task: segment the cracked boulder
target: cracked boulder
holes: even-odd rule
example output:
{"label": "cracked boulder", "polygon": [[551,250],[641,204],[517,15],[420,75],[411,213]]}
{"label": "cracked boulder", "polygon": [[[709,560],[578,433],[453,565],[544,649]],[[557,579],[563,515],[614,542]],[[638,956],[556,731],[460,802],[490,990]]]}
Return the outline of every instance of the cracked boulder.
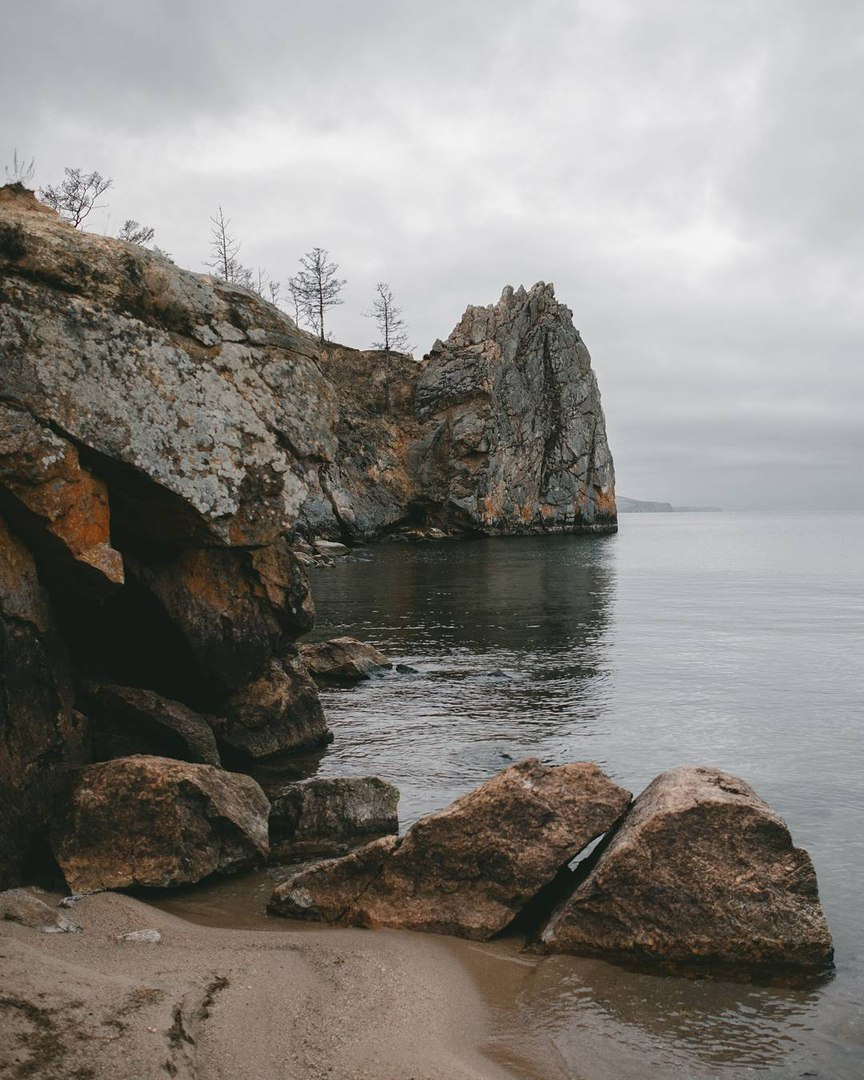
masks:
{"label": "cracked boulder", "polygon": [[345,636],[318,643],[300,644],[298,648],[303,663],[314,680],[323,685],[350,685],[368,678],[373,674],[392,667],[390,660],[381,652],[373,646],[350,637]]}
{"label": "cracked boulder", "polygon": [[687,964],[788,965],[804,968],[823,968],[832,958],[831,937],[819,903],[816,876],[807,852],[794,846],[783,820],[743,781],[713,768],[683,766],[660,775],[644,790],[584,881],[554,913],[539,937],[543,951]]}
{"label": "cracked boulder", "polygon": [[53,852],[72,892],[145,886],[159,888],[192,884],[214,873],[230,873],[253,866],[267,857],[269,801],[257,783],[249,777],[203,765],[150,756],[135,756],[92,765],[82,769],[72,790],[62,818],[55,826],[52,836]]}
{"label": "cracked boulder", "polygon": [[488,939],[508,925],[534,895],[586,846],[615,823],[630,803],[630,793],[617,786],[595,765],[586,762],[550,767],[531,758],[507,769],[441,811],[417,821],[403,838],[385,837],[346,856],[295,874],[274,890],[269,910],[286,916],[373,927],[393,927],[450,934],[480,940]]}

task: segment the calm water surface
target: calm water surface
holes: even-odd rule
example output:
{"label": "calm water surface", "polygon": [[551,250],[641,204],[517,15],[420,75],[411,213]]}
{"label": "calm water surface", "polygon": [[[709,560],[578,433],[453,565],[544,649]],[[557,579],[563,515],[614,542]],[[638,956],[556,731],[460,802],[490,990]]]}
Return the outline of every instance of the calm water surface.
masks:
{"label": "calm water surface", "polygon": [[316,767],[320,775],[376,773],[400,786],[402,826],[470,789],[513,760],[532,754],[549,763],[591,759],[636,793],[659,772],[683,763],[711,764],[742,776],[785,817],[795,839],[814,859],[837,954],[836,977],[816,989],[787,990],[635,974],[601,962],[561,956],[522,963],[517,955],[502,960],[520,968],[513,1001],[501,1005],[501,1028],[521,1031],[554,1075],[600,1078],[807,1077],[856,1080],[864,1075],[864,781],[864,679],[864,514],[624,515],[618,536],[528,538],[375,546],[314,575],[318,620],[314,639],[348,633],[371,642],[417,673],[387,676],[324,698],[337,739]]}

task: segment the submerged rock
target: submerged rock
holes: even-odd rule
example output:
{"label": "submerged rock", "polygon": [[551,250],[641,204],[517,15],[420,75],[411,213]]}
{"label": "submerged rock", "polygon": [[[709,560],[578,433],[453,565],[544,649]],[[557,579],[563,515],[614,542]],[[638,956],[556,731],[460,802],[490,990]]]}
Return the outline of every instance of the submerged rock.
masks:
{"label": "submerged rock", "polygon": [[710,767],[682,767],[659,775],[639,797],[583,882],[554,913],[539,937],[544,951],[690,964],[791,965],[806,968],[824,967],[832,957],[831,937],[819,903],[816,876],[808,853],[794,846],[785,823],[745,782]]}
{"label": "submerged rock", "polygon": [[267,825],[270,804],[258,784],[248,776],[159,757],[135,756],[89,766],[82,770],[72,792],[65,817],[56,825],[52,838],[54,854],[70,888],[76,892],[137,886],[162,887],[192,884],[215,872],[227,873],[246,868],[265,858],[269,851]]}
{"label": "submerged rock", "polygon": [[373,836],[398,832],[398,788],[377,777],[362,777],[314,778],[288,785],[272,800],[270,819],[271,856],[278,858],[298,858],[314,855],[337,855],[366,842]]}
{"label": "submerged rock", "polygon": [[269,910],[282,915],[375,927],[386,926],[453,934],[483,940],[500,931],[520,912],[524,905],[591,841],[611,827],[629,805],[630,793],[615,785],[595,764],[581,763],[549,767],[532,758],[508,768],[443,810],[417,821],[403,838],[385,837],[347,856],[295,874],[274,891]]}
{"label": "submerged rock", "polygon": [[375,647],[347,636],[343,636],[319,643],[300,644],[298,648],[302,661],[314,679],[321,684],[349,685],[367,678],[375,672],[393,667],[390,660]]}

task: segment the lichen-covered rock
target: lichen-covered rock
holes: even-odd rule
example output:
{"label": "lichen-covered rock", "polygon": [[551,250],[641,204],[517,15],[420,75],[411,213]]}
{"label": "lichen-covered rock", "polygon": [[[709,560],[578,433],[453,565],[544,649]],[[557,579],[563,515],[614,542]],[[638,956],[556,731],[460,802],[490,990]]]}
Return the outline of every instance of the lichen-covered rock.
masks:
{"label": "lichen-covered rock", "polygon": [[303,663],[315,681],[324,684],[350,685],[368,678],[375,672],[393,667],[385,655],[373,646],[350,637],[342,636],[324,642],[298,645],[298,649]]}
{"label": "lichen-covered rock", "polygon": [[416,411],[427,432],[416,451],[421,489],[431,523],[491,533],[609,531],[615,528],[614,475],[598,388],[588,352],[572,322],[572,312],[555,299],[553,286],[539,283],[530,290],[505,288],[497,305],[470,307],[446,342],[436,342],[416,386]]}
{"label": "lichen-covered rock", "polygon": [[332,739],[314,684],[297,657],[287,656],[280,660],[272,660],[261,676],[234,693],[226,700],[224,717],[214,721],[214,729],[222,742],[252,758],[259,759],[323,745]]}
{"label": "lichen-covered rock", "polygon": [[94,756],[97,761],[140,754],[161,756],[217,766],[221,764],[211,722],[181,704],[149,690],[86,681],[79,689],[79,702],[89,719],[93,730]]}
{"label": "lichen-covered rock", "polygon": [[318,777],[287,785],[272,800],[270,819],[271,856],[278,858],[299,858],[314,855],[338,855],[368,841],[370,837],[398,832],[398,812],[399,792],[396,787],[377,777]]}
{"label": "lichen-covered rock", "polygon": [[453,934],[483,941],[501,930],[521,911],[525,904],[591,841],[611,827],[629,805],[630,793],[615,785],[595,764],[581,763],[549,767],[532,758],[508,768],[442,811],[417,821],[402,839],[383,838],[347,856],[293,875],[274,891],[269,910],[282,915],[375,927],[385,926]]}
{"label": "lichen-covered rock", "polygon": [[831,937],[819,903],[816,876],[808,853],[793,846],[786,824],[745,782],[713,768],[682,767],[659,775],[639,797],[584,882],[554,913],[539,938],[544,951],[689,964],[790,965],[806,968],[823,967],[832,957]]}
{"label": "lichen-covered rock", "polygon": [[70,888],[76,892],[139,886],[162,887],[192,884],[215,872],[229,873],[254,865],[269,854],[267,825],[270,803],[253,778],[203,765],[150,756],[134,756],[89,766],[82,770],[71,794],[64,818],[55,825],[52,838],[54,854]]}

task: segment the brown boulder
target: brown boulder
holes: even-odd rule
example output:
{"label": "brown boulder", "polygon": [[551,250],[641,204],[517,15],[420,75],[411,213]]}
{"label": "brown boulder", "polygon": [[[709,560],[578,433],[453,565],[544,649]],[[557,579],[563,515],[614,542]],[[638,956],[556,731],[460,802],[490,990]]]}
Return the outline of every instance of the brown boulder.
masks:
{"label": "brown boulder", "polygon": [[263,674],[251,683],[230,695],[225,706],[226,716],[213,722],[216,733],[222,742],[250,757],[259,759],[325,744],[332,739],[314,684],[296,657],[287,657],[283,660],[271,660]]}
{"label": "brown boulder", "polygon": [[136,756],[93,765],[83,769],[71,794],[65,817],[56,825],[52,838],[54,854],[73,892],[138,886],[163,887],[192,884],[215,872],[228,873],[246,868],[266,857],[268,850],[267,825],[269,802],[257,783],[248,776],[226,772],[207,765],[193,764],[158,757]]}
{"label": "brown boulder", "polygon": [[272,801],[270,820],[271,857],[275,852],[277,858],[299,858],[311,855],[340,855],[376,836],[398,832],[398,789],[377,776],[358,777],[314,778],[286,785]]}
{"label": "brown boulder", "polygon": [[419,820],[402,839],[384,838],[348,856],[296,874],[275,890],[269,910],[291,917],[320,919],[374,927],[387,926],[451,934],[483,940],[501,931],[543,886],[591,841],[611,827],[629,805],[630,794],[614,784],[595,764],[579,763],[550,767],[531,758],[503,771],[444,810]]}
{"label": "brown boulder", "polygon": [[150,563],[137,568],[141,582],[156,598],[188,644],[202,674],[214,688],[233,692],[260,676],[273,656],[281,654],[291,639],[310,629],[315,618],[306,575],[284,539],[265,548],[250,551],[237,548],[192,548],[167,561]]}
{"label": "brown boulder", "polygon": [[94,757],[96,761],[140,754],[157,755],[217,766],[221,765],[212,726],[206,719],[180,703],[164,697],[150,690],[86,681],[79,691],[79,703],[93,725]]}
{"label": "brown boulder", "polygon": [[316,681],[325,684],[349,685],[370,677],[370,673],[393,666],[388,658],[374,647],[350,637],[344,636],[319,643],[298,645],[302,660],[309,672]]}
{"label": "brown boulder", "polygon": [[543,951],[697,964],[824,966],[832,956],[831,937],[819,904],[815,872],[806,851],[793,847],[786,824],[743,781],[710,767],[677,767],[657,777],[638,799],[585,880],[555,912],[540,936]]}

